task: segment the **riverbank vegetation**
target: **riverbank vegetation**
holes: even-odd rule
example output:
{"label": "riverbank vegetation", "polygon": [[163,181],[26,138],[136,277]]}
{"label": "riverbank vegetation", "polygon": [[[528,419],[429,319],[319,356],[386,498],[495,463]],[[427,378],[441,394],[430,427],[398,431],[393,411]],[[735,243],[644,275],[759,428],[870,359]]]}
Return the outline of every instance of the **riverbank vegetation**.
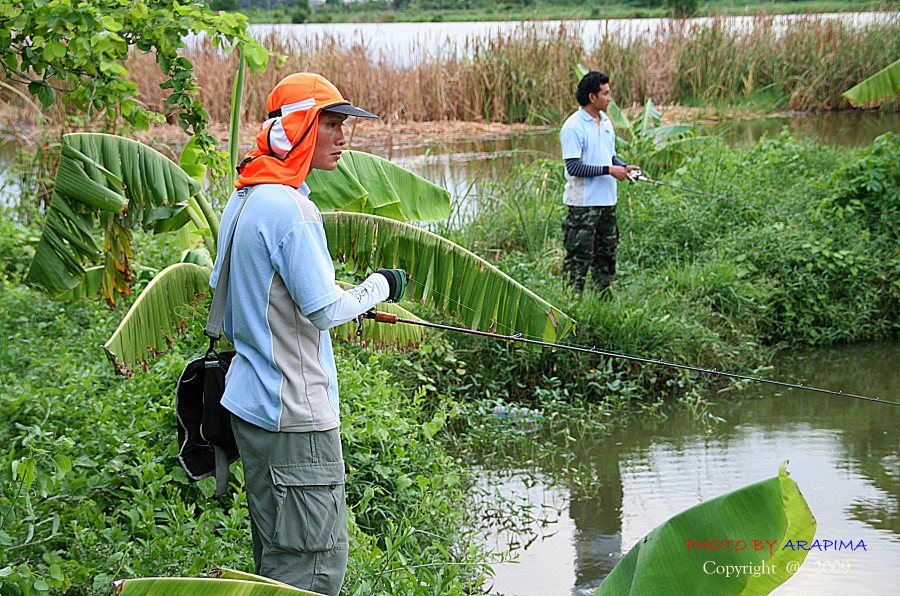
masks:
{"label": "riverbank vegetation", "polygon": [[[900,332],[900,256],[897,252],[900,172],[896,159],[900,146],[898,136],[888,133],[863,150],[838,149],[798,141],[785,134],[739,150],[711,143],[664,176],[669,183],[713,193],[716,197],[702,197],[648,184],[629,185],[620,190],[619,222],[620,228],[619,273],[610,296],[588,294],[578,299],[568,294],[561,277],[562,170],[555,161],[530,165],[475,197],[478,214],[454,239],[498,258],[504,268],[580,322],[572,344],[731,371],[757,372],[761,377],[779,350],[795,346],[896,338]],[[472,357],[466,368],[490,403],[503,408],[515,407],[517,420],[533,425],[536,420],[562,450],[536,450],[517,433],[496,433],[490,424],[465,436],[491,463],[527,453],[526,461],[552,461],[578,441],[568,428],[605,423],[636,407],[649,413],[675,401],[704,416],[697,384],[721,381],[669,369],[593,359],[579,354],[515,350],[481,341],[454,340],[491,355]],[[563,412],[577,393],[595,410],[560,413],[556,429],[544,412]],[[640,164],[638,154],[624,159]],[[499,362],[505,373],[495,375]]]}
{"label": "riverbank vegetation", "polygon": [[278,8],[264,7],[257,1],[214,0],[211,4],[214,8],[242,12],[254,23],[404,22],[433,22],[539,20],[549,19],[560,20],[661,18],[676,16],[709,16],[812,13],[883,10],[896,10],[896,3],[882,0],[816,0],[800,2],[788,0],[616,0],[600,3],[581,0],[563,2],[551,0],[509,0],[498,2],[487,0],[371,0],[364,2],[325,2],[313,7],[297,6],[301,3],[286,1]]}
{"label": "riverbank vegetation", "polygon": [[[844,109],[850,106],[841,93],[895,60],[900,53],[900,16],[860,26],[810,15],[785,25],[762,15],[741,26],[717,19],[704,24],[679,21],[656,25],[647,37],[629,39],[623,32],[601,32],[596,45],[585,47],[581,25],[571,24],[549,28],[526,23],[506,33],[456,43],[422,39],[405,59],[378,52],[369,41],[325,35],[303,43],[268,34],[263,45],[288,59],[279,66],[273,57],[265,73],[249,75],[244,117],[254,122],[264,110],[266,90],[288,73],[303,70],[317,70],[334,81],[346,96],[364,104],[388,122],[443,120],[469,120],[495,122],[560,123],[570,111],[577,82],[576,63],[610,73],[615,100],[621,105],[642,104],[649,97],[659,104],[754,103],[758,109]],[[189,55],[199,74],[203,100],[213,121],[227,122],[230,111],[227,91],[236,62],[210,48],[199,48]],[[149,57],[134,56],[128,68],[142,83],[141,102],[165,112],[164,95],[155,89]],[[881,108],[896,111],[900,101]]]}
{"label": "riverbank vegetation", "polygon": [[[625,186],[620,196],[621,245],[618,276],[610,296],[568,294],[561,280],[561,168],[554,161],[528,165],[473,198],[474,215],[441,232],[491,258],[509,274],[564,309],[580,323],[573,344],[744,372],[763,371],[779,347],[896,337],[900,328],[900,262],[897,233],[900,139],[888,133],[866,149],[830,149],[779,136],[739,150],[712,143],[660,177],[671,183],[704,190],[718,197],[696,198],[656,186]],[[185,359],[202,350],[197,332],[131,379],[117,377],[99,348],[123,314],[93,301],[58,303],[20,284],[38,228],[19,216],[31,198],[19,198],[0,220],[0,251],[5,262],[0,291],[0,404],[5,415],[0,438],[10,449],[0,457],[0,583],[9,590],[104,592],[113,577],[201,574],[214,564],[250,569],[250,541],[239,467],[228,498],[215,501],[210,484],[190,485],[177,465],[172,390]],[[415,352],[382,354],[350,345],[338,346],[351,519],[350,593],[459,594],[476,592],[496,554],[489,553],[474,533],[483,511],[472,501],[473,465],[498,468],[527,461],[588,495],[600,488],[594,472],[568,463],[582,431],[602,429],[637,414],[661,416],[675,404],[711,421],[700,389],[710,381],[684,372],[592,356],[516,347],[494,341],[437,333]],[[136,270],[160,268],[174,257],[164,237],[136,236]],[[490,515],[511,520],[528,513],[492,505]],[[205,313],[197,312],[189,327],[200,330]]]}

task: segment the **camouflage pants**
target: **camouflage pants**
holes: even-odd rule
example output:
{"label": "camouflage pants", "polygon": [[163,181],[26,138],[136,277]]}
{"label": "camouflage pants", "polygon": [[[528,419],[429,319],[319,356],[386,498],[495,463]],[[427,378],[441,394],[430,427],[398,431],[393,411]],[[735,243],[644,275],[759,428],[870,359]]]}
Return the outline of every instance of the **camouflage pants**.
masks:
{"label": "camouflage pants", "polygon": [[563,223],[564,245],[567,253],[563,265],[563,271],[569,282],[577,292],[582,292],[587,271],[591,270],[591,282],[596,289],[603,289],[609,286],[615,273],[615,258],[618,241],[618,232],[615,205],[595,207],[569,207],[568,215]]}

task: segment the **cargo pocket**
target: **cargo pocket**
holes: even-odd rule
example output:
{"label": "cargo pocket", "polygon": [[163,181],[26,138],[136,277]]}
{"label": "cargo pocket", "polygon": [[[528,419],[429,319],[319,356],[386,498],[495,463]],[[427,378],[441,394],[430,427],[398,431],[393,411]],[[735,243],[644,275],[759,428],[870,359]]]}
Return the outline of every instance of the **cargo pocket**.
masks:
{"label": "cargo pocket", "polygon": [[344,463],[340,461],[317,464],[269,466],[275,491],[275,521],[272,542],[274,547],[287,552],[319,552],[333,549],[338,535],[337,525],[344,502]]}

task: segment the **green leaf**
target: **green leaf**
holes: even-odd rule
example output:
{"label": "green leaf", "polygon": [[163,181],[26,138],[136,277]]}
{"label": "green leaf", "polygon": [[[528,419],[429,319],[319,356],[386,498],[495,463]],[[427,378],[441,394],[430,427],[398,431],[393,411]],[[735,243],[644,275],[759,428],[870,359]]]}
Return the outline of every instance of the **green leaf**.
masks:
{"label": "green leaf", "polygon": [[210,573],[212,577],[220,579],[230,579],[264,583],[280,586],[291,587],[289,585],[270,578],[241,571],[224,568],[213,568]]}
{"label": "green leaf", "polygon": [[95,266],[86,269],[84,275],[76,286],[70,290],[60,295],[60,299],[65,300],[75,300],[83,298],[96,298],[100,291],[102,286],[104,266]]}
{"label": "green leaf", "polygon": [[856,106],[865,107],[896,99],[900,93],[900,58],[898,60],[841,94]]}
{"label": "green leaf", "polygon": [[[121,282],[128,283],[130,242],[128,230],[137,227],[164,227],[153,209],[180,204],[199,191],[200,185],[170,160],[150,147],[122,137],[92,132],[64,135],[56,179],[56,184],[47,213],[47,219],[25,282],[58,295],[77,286],[86,266],[95,264],[105,243],[119,248],[111,256],[110,269],[122,272]],[[170,213],[175,225],[183,215],[176,209]],[[118,287],[116,280],[106,279],[104,288]],[[103,243],[97,243],[94,235],[107,234]],[[109,289],[106,298],[111,302],[115,300]]]}
{"label": "green leaf", "polygon": [[239,50],[239,60],[238,67],[232,87],[229,144],[229,181],[233,186],[236,175],[236,169],[238,165],[239,153],[240,121],[246,66],[246,53]]}
{"label": "green leaf", "polygon": [[28,86],[29,92],[34,95],[35,95],[44,107],[50,107],[56,102],[56,94],[54,89],[50,86],[40,81],[32,81]]}
{"label": "green leaf", "polygon": [[641,156],[641,166],[646,173],[677,166],[688,156],[705,147],[722,143],[722,138],[715,136],[705,135],[703,136],[687,136],[679,138],[663,138],[655,145],[653,150]]}
{"label": "green leaf", "polygon": [[243,53],[246,56],[248,64],[252,70],[257,71],[263,69],[267,65],[270,54],[266,48],[260,44],[248,45],[250,44],[244,46]]}
{"label": "green leaf", "polygon": [[181,256],[181,262],[190,263],[212,270],[214,264],[209,253],[203,249],[186,249]]}
{"label": "green leaf", "polygon": [[470,328],[509,334],[521,333],[526,337],[551,342],[559,340],[572,330],[574,323],[570,317],[535,294],[486,261],[462,247],[419,227],[377,216],[354,213],[331,212],[322,214],[330,253],[336,260],[348,262],[361,273],[380,268],[404,268],[412,279],[406,296],[443,312]]}
{"label": "green leaf", "polygon": [[115,16],[108,15],[101,17],[100,22],[103,28],[107,30],[113,32],[122,30],[122,25],[120,21]]}
{"label": "green leaf", "polygon": [[[787,540],[804,540],[811,543],[816,527],[815,520],[799,490],[782,465],[777,477],[750,485],[700,504],[677,515],[652,531],[635,545],[597,589],[594,596],[655,596],[659,594],[715,594],[721,596],[761,596],[769,593],[788,579],[806,558],[807,550],[784,548]],[[690,541],[710,541],[727,539],[744,540],[743,549],[737,543],[730,550],[722,547],[714,552],[716,565],[758,569],[760,573],[709,573],[707,562],[713,553],[688,547]],[[774,540],[772,550],[765,544]],[[754,545],[752,540],[759,540],[762,544]]]}
{"label": "green leaf", "polygon": [[614,101],[611,100],[607,108],[607,114],[615,127],[626,131],[631,135],[632,124]]}
{"label": "green leaf", "polygon": [[373,214],[403,221],[436,221],[447,218],[450,214],[450,196],[449,192],[395,164],[374,155],[355,151],[345,151],[335,171],[312,170],[306,180],[311,190],[310,199],[323,211],[339,210]]}
{"label": "green leaf", "polygon": [[657,126],[652,129],[652,136],[657,140],[682,137],[682,136],[690,134],[694,131],[694,126],[689,124],[671,124],[667,125]]}
{"label": "green leaf", "polygon": [[278,585],[266,582],[235,579],[197,578],[136,578],[115,582],[117,596],[288,596],[292,595],[321,596],[320,594],[284,585]]}
{"label": "green leaf", "polygon": [[655,128],[660,121],[661,115],[651,98],[648,97],[645,102],[645,105],[638,117],[632,128],[637,138],[653,138],[653,132]]}
{"label": "green leaf", "polygon": [[205,296],[211,292],[209,285],[210,269],[190,263],[178,263],[169,266],[158,273],[143,291],[128,311],[115,331],[103,347],[120,374],[131,375],[136,367],[147,367],[149,358],[164,351],[184,329],[195,305]]}
{"label": "green leaf", "polygon": [[53,41],[44,46],[43,53],[44,59],[49,62],[57,58],[63,58],[66,54],[66,46],[57,41]]}
{"label": "green leaf", "polygon": [[149,210],[146,214],[144,220],[145,227],[148,227],[157,233],[169,232],[178,230],[190,221],[190,215],[185,204],[175,204],[177,205],[159,207]]}
{"label": "green leaf", "polygon": [[13,464],[15,477],[22,481],[26,487],[30,487],[33,483],[37,476],[36,466],[37,462],[34,458],[29,457],[25,457]]}
{"label": "green leaf", "polygon": [[185,145],[181,153],[179,160],[179,165],[188,175],[201,184],[205,181],[207,168],[200,158],[203,154],[199,137],[193,136]]}

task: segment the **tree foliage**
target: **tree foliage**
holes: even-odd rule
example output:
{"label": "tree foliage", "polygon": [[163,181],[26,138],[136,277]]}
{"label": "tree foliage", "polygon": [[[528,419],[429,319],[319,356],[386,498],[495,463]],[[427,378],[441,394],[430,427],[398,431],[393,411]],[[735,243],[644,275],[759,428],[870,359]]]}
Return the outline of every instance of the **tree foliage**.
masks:
{"label": "tree foliage", "polygon": [[209,151],[215,143],[206,130],[208,114],[201,104],[192,63],[180,53],[192,36],[203,35],[216,47],[225,49],[240,48],[252,69],[261,69],[268,60],[268,51],[248,34],[246,17],[239,14],[215,13],[201,0],[51,0],[26,0],[11,2],[0,2],[0,65],[7,80],[23,85],[47,108],[59,100],[90,118],[99,115],[114,124],[120,117],[133,128],[144,128],[161,116],[150,111],[137,100],[137,85],[129,80],[125,61],[131,51],[152,52],[165,79],[161,86],[171,90],[166,102],[182,129],[196,136],[202,148]]}

